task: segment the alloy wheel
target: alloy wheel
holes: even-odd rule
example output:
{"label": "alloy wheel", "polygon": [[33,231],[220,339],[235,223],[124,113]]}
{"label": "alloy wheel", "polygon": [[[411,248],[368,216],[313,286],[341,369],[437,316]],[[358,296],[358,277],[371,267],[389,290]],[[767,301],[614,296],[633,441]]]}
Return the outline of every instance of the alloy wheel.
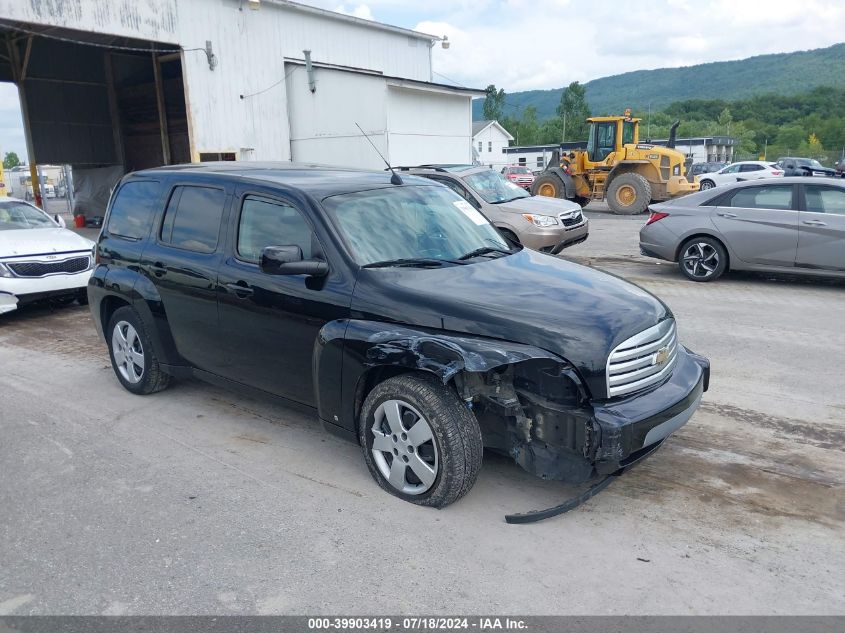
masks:
{"label": "alloy wheel", "polygon": [[397,491],[410,495],[421,495],[431,488],[437,477],[439,465],[438,449],[430,425],[416,409],[406,402],[399,400],[386,400],[375,411],[371,430],[373,441],[371,450],[376,467],[387,482]]}
{"label": "alloy wheel", "polygon": [[719,265],[719,255],[716,249],[711,245],[705,242],[691,243],[684,252],[682,259],[683,265],[686,271],[692,276],[701,279],[705,279],[713,275]]}
{"label": "alloy wheel", "polygon": [[700,183],[700,190],[708,190],[714,188],[714,183],[708,180],[706,180]]}
{"label": "alloy wheel", "polygon": [[129,322],[121,320],[114,326],[112,337],[112,352],[115,363],[120,374],[128,383],[137,384],[143,378],[145,362],[143,346],[136,330]]}

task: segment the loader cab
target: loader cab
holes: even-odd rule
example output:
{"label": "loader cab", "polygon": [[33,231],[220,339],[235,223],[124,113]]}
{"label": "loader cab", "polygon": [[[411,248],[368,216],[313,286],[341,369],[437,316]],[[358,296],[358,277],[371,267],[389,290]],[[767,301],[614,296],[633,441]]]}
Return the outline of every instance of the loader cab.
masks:
{"label": "loader cab", "polygon": [[588,119],[590,126],[587,148],[587,155],[590,162],[597,163],[604,162],[611,153],[621,150],[624,145],[639,143],[639,132],[638,128],[639,120],[628,117],[596,117]]}

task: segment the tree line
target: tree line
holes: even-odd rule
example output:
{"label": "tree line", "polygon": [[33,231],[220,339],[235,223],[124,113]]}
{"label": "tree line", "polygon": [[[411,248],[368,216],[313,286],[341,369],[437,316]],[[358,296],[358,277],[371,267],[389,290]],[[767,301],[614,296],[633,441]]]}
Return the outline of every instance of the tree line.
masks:
{"label": "tree line", "polygon": [[[673,121],[679,120],[678,137],[725,135],[737,138],[736,156],[742,158],[762,156],[773,159],[785,155],[797,155],[817,158],[827,162],[845,153],[845,88],[818,87],[805,93],[789,96],[769,94],[731,101],[720,99],[695,99],[675,102],[660,110],[650,112],[634,111],[633,116],[641,118],[641,140],[666,138]],[[562,92],[555,116],[539,121],[536,109],[530,105],[518,112],[507,113],[507,93],[493,85],[488,86],[483,106],[484,119],[497,119],[512,135],[519,145],[555,144],[564,141],[586,141],[588,127],[584,119],[592,115],[621,113],[591,113],[583,85],[574,81]]]}

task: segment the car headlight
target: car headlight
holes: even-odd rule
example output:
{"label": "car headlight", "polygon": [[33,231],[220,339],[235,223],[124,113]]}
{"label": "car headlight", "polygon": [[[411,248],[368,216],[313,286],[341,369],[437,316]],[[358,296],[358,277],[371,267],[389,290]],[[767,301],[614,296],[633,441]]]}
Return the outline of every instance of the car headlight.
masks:
{"label": "car headlight", "polygon": [[0,277],[6,278],[10,278],[14,276],[12,274],[8,267],[4,264],[0,263]]}
{"label": "car headlight", "polygon": [[530,222],[539,227],[549,227],[558,225],[558,221],[556,217],[551,216],[531,214],[522,214],[523,218]]}

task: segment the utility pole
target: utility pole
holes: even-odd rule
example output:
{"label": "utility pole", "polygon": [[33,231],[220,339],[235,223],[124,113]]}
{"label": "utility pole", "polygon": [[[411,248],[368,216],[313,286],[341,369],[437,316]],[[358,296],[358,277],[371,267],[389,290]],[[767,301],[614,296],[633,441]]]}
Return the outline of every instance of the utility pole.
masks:
{"label": "utility pole", "polygon": [[764,144],[764,161],[767,160],[767,144],[768,140],[766,137]]}
{"label": "utility pole", "polygon": [[646,140],[650,142],[650,124],[651,106],[651,102],[649,102],[648,107],[647,125],[647,129]]}
{"label": "utility pole", "polygon": [[563,116],[563,126],[562,139],[562,143],[565,143],[566,131],[566,112],[564,109]]}

